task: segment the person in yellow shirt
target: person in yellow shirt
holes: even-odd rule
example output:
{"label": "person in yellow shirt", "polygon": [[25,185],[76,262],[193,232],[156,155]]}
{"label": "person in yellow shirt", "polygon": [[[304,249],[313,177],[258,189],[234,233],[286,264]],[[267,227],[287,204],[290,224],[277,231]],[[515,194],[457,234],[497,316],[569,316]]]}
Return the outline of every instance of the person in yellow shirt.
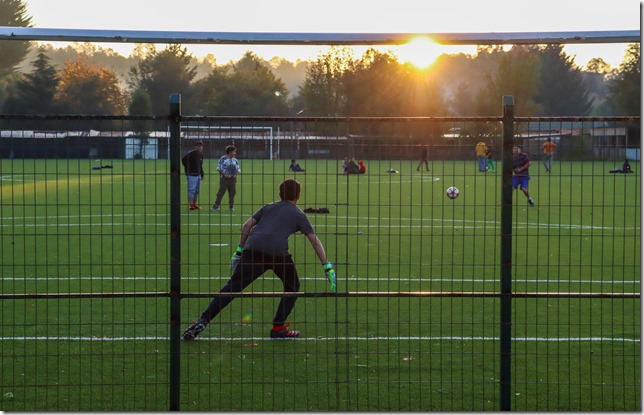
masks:
{"label": "person in yellow shirt", "polygon": [[556,144],[552,142],[551,138],[549,136],[546,141],[543,145],[544,160],[543,161],[544,166],[547,172],[551,172],[552,168],[552,164],[554,156],[554,151]]}
{"label": "person in yellow shirt", "polygon": [[482,141],[477,143],[475,149],[476,154],[478,162],[478,166],[479,172],[487,172],[487,144]]}

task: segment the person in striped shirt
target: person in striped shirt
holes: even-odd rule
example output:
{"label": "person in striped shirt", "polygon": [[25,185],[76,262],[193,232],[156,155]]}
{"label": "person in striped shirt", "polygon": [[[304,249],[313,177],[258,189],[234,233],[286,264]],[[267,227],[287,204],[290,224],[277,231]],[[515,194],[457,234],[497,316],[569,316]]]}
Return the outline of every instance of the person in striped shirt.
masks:
{"label": "person in striped shirt", "polygon": [[216,168],[220,175],[220,186],[216,198],[216,200],[211,210],[216,211],[220,210],[220,204],[225,193],[228,192],[230,210],[234,212],[234,200],[236,193],[236,186],[237,176],[241,171],[240,164],[236,156],[236,147],[232,145],[228,145],[226,148],[226,154],[220,157]]}

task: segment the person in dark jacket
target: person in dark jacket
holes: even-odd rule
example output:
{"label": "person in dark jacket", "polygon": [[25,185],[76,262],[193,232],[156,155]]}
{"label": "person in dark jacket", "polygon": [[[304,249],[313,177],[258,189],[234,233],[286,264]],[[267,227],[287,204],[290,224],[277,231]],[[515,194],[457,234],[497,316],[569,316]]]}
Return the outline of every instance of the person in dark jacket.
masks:
{"label": "person in dark jacket", "polygon": [[292,159],[291,161],[291,165],[289,166],[289,170],[295,172],[304,172],[305,170],[301,167],[299,163],[297,163],[295,159]]}
{"label": "person in dark jacket", "polygon": [[628,159],[625,159],[621,169],[614,169],[609,172],[613,173],[633,173],[630,163]]}
{"label": "person in dark jacket", "polygon": [[348,160],[346,170],[346,174],[359,174],[360,172],[360,168],[358,164],[356,162],[354,157],[352,157]]}
{"label": "person in dark jacket", "polygon": [[201,141],[197,141],[193,150],[187,153],[182,159],[182,161],[187,179],[188,187],[188,194],[189,210],[199,210],[201,209],[198,204],[198,198],[202,181],[204,177],[203,162],[203,144]]}
{"label": "person in dark jacket", "polygon": [[423,164],[425,164],[426,171],[430,171],[429,164],[428,166],[429,156],[429,147],[425,145],[423,145],[421,151],[421,155],[419,163],[417,167],[417,171],[420,171]]}

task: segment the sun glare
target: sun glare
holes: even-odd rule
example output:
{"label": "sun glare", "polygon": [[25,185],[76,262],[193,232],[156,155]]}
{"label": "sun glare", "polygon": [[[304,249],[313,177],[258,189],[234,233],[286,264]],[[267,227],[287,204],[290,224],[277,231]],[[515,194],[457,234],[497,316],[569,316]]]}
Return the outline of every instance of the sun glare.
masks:
{"label": "sun glare", "polygon": [[420,69],[425,69],[432,65],[438,57],[444,53],[442,46],[435,42],[425,37],[420,37],[412,40],[408,43],[400,46],[398,53],[398,57],[401,62],[408,62]]}

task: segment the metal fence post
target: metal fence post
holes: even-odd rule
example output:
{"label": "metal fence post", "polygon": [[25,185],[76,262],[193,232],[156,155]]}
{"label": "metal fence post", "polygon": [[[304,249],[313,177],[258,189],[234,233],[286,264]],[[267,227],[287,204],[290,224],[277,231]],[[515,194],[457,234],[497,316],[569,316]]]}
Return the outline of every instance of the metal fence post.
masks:
{"label": "metal fence post", "polygon": [[514,130],[514,101],[512,96],[503,96],[503,107],[502,168],[501,217],[501,281],[500,306],[500,411],[511,411],[511,380],[512,312],[512,214],[512,198],[513,194],[512,183],[512,153]]}
{"label": "metal fence post", "polygon": [[180,320],[181,279],[180,210],[181,206],[180,195],[181,138],[180,134],[181,112],[181,94],[170,94],[170,110],[169,125],[170,135],[169,139],[170,179],[170,330],[169,407],[170,411],[180,411]]}

